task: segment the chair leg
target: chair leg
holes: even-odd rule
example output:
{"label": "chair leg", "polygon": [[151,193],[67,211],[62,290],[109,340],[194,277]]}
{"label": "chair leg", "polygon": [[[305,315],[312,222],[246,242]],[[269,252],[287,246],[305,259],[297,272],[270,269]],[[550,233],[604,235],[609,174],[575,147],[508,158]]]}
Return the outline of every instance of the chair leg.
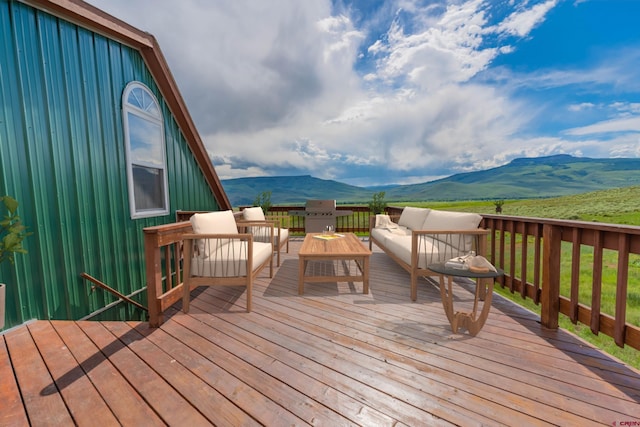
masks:
{"label": "chair leg", "polygon": [[191,251],[190,246],[186,246],[184,252],[183,275],[183,313],[189,313],[190,293],[190,283],[191,261]]}
{"label": "chair leg", "polygon": [[183,311],[185,314],[189,312],[190,295],[190,291],[189,286],[186,282],[183,282],[183,297],[182,299]]}
{"label": "chair leg", "polygon": [[411,286],[410,284],[411,290],[410,289],[411,296],[411,300],[416,302],[417,298],[417,275],[415,272],[411,274]]}
{"label": "chair leg", "polygon": [[246,299],[247,303],[247,313],[250,313],[252,310],[252,284],[253,280],[251,274],[247,274],[248,280],[248,282],[246,286],[247,291],[247,295]]}

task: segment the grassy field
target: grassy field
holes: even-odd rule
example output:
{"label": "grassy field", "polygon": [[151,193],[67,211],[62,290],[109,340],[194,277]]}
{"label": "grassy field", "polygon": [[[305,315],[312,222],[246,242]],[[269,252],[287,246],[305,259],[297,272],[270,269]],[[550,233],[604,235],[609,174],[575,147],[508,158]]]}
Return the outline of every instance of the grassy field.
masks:
{"label": "grassy field", "polygon": [[[636,186],[549,199],[505,200],[501,210],[503,215],[589,221],[640,226],[640,187]],[[560,327],[572,332],[632,366],[640,370],[640,352],[627,346],[623,349],[614,344],[613,339],[603,334],[596,336],[591,333],[589,326],[580,324],[574,325],[567,317],[560,315]],[[631,255],[628,284],[627,307],[627,322],[640,326],[640,256]],[[400,206],[408,205],[460,211],[468,211],[488,214],[495,213],[495,200],[485,201],[435,202],[421,203],[411,202],[403,203],[390,202],[389,205]],[[604,274],[603,278],[602,301],[602,311],[612,314],[615,306],[615,278],[611,279]],[[582,256],[581,283],[591,283],[592,270],[590,266],[593,258],[592,248],[585,248]],[[539,314],[541,309],[530,300],[523,300],[520,295],[514,295],[507,289],[497,288],[496,292]],[[568,297],[570,276],[570,266],[564,266],[562,270],[561,293]],[[591,306],[591,286],[581,286],[580,302]],[[603,264],[613,266],[611,270],[616,270],[617,254],[605,251]],[[571,246],[567,244],[562,251],[571,252]]]}

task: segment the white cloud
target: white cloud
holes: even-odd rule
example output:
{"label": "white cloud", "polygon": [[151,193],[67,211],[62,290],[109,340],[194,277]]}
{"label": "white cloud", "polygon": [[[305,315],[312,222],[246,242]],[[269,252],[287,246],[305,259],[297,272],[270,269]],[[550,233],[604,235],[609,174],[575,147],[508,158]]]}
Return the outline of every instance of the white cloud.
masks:
{"label": "white cloud", "polygon": [[566,130],[565,133],[569,135],[589,135],[602,133],[623,132],[640,132],[640,117],[631,117],[627,118],[619,118],[600,122],[590,125]]}
{"label": "white cloud", "polygon": [[[178,8],[171,0],[91,0],[95,5],[152,34],[158,39],[221,178],[268,175],[273,171],[290,171],[346,180],[353,168],[373,167],[379,172],[369,180],[385,182],[379,171],[386,167],[390,176],[404,176],[405,182],[467,170],[496,166],[517,156],[575,152],[594,145],[555,138],[524,138],[517,133],[531,118],[530,106],[509,96],[515,85],[543,87],[571,84],[579,79],[601,82],[620,76],[621,67],[602,68],[590,75],[568,71],[550,71],[531,76],[510,74],[504,81],[483,84],[474,79],[499,56],[516,51],[517,38],[526,37],[542,23],[557,1],[513,3],[515,10],[502,22],[490,22],[489,3],[479,0],[429,3],[407,0],[388,0],[384,9],[398,12],[382,31],[373,34],[373,23],[353,19],[348,9],[336,11],[329,0],[307,1],[293,0],[212,2],[204,0],[183,0]],[[357,66],[373,59],[371,66],[363,71]],[[584,109],[589,103],[573,105],[574,112]],[[581,132],[578,127],[566,134],[574,136]]]}
{"label": "white cloud", "polygon": [[576,112],[580,112],[580,111],[593,109],[593,108],[597,106],[593,103],[587,102],[583,102],[585,103],[576,104],[572,104],[568,106],[569,111]]}
{"label": "white cloud", "polygon": [[529,9],[515,11],[511,14],[502,22],[496,27],[498,27],[497,31],[512,35],[523,37],[527,36],[532,30],[542,22],[543,22],[548,12],[557,5],[558,0],[547,0],[546,2],[535,5]]}

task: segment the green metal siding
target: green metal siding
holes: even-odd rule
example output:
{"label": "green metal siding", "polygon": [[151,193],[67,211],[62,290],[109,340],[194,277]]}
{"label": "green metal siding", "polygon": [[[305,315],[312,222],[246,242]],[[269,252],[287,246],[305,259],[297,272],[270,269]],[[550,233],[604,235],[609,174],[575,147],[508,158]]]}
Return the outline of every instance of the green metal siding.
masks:
{"label": "green metal siding", "polygon": [[[30,319],[78,319],[109,304],[116,299],[102,290],[91,291],[90,285],[79,277],[84,271],[127,295],[145,286],[143,227],[173,222],[175,210],[218,210],[218,204],[142,58],[136,50],[16,1],[0,0],[0,194],[12,195],[20,202],[19,213],[34,234],[24,242],[29,255],[17,255],[15,265],[0,264],[0,281],[8,284],[6,326],[16,325]],[[164,117],[171,215],[160,217],[132,220],[129,213],[125,150],[121,111],[121,95],[127,83],[134,80],[142,82],[153,91],[160,103]]]}

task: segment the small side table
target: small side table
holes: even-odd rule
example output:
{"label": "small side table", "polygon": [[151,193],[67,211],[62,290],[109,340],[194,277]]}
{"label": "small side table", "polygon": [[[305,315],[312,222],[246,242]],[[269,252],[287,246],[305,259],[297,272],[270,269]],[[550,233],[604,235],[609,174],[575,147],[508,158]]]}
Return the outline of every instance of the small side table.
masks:
{"label": "small side table", "polygon": [[[487,272],[478,273],[468,270],[449,268],[445,267],[444,263],[430,264],[427,268],[440,276],[439,284],[443,307],[454,333],[457,333],[458,327],[466,327],[470,335],[475,336],[481,329],[484,325],[488,316],[491,307],[494,279],[503,275],[503,270],[499,269],[495,272],[491,271]],[[476,288],[473,308],[472,312],[464,312],[458,311],[454,312],[453,303],[453,292],[452,287],[453,281],[453,277],[463,277],[475,279],[476,283]],[[484,301],[482,309],[478,316],[478,302],[484,295]],[[445,276],[447,276],[447,285],[445,286]],[[491,281],[482,279],[491,279]],[[485,285],[486,281],[490,283]]]}

